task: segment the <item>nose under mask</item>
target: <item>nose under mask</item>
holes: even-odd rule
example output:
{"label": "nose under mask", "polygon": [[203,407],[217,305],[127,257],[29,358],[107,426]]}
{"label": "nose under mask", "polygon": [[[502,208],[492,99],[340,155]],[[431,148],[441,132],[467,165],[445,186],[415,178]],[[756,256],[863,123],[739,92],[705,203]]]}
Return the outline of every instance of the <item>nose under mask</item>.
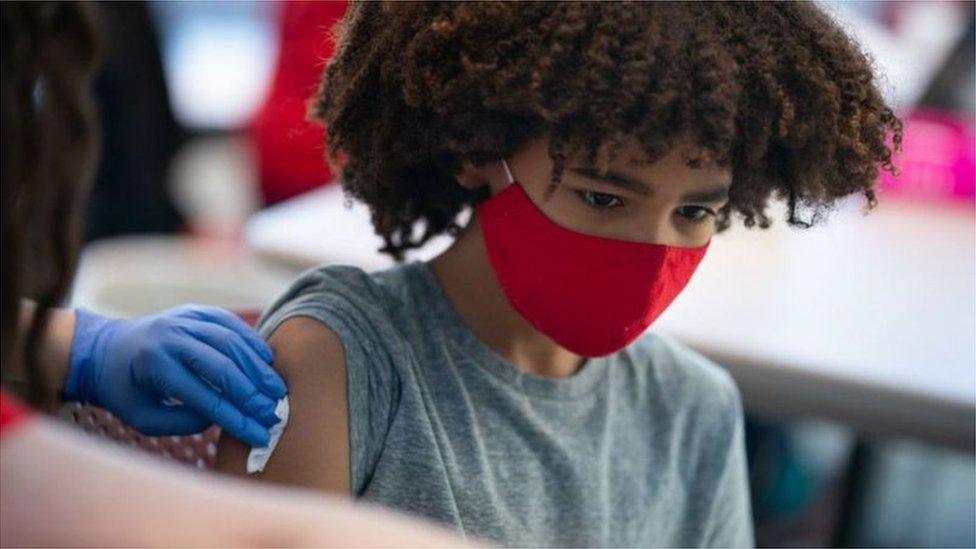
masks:
{"label": "nose under mask", "polygon": [[586,357],[606,356],[624,348],[642,334],[674,300],[687,284],[709,247],[711,239],[704,245],[692,248],[612,239],[579,233],[555,223],[537,206],[511,174],[506,161],[502,160],[510,184],[494,196],[476,206],[491,265],[508,300],[514,309],[537,329],[571,352]]}

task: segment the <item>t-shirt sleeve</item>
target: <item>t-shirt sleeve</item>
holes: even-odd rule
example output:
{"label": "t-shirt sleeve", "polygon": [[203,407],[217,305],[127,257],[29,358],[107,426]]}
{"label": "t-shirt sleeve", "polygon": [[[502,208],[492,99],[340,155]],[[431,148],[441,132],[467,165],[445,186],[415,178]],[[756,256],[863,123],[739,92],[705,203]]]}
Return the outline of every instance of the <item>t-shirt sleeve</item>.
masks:
{"label": "t-shirt sleeve", "polygon": [[[382,451],[386,436],[399,401],[400,379],[396,369],[398,361],[402,363],[403,344],[385,306],[380,288],[360,269],[347,266],[329,266],[305,273],[291,288],[268,309],[259,323],[259,332],[267,338],[287,319],[299,316],[308,317],[323,323],[337,334],[344,348],[346,362],[351,480],[352,494],[359,496],[365,488]],[[324,369],[330,364],[321,364]]]}
{"label": "t-shirt sleeve", "polygon": [[744,414],[740,392],[729,374],[725,374],[724,411],[723,415],[727,422],[723,422],[727,436],[717,438],[726,441],[717,453],[723,458],[719,463],[719,473],[714,484],[714,494],[705,523],[703,547],[754,547],[755,545],[744,431]]}

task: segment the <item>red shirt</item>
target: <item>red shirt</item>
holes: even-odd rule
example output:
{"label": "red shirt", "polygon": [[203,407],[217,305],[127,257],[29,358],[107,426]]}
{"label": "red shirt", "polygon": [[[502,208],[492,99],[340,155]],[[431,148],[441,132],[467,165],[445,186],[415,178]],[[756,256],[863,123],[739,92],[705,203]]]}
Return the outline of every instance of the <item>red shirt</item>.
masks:
{"label": "red shirt", "polygon": [[30,410],[14,396],[0,389],[0,436],[8,434],[12,428],[21,424],[32,415]]}
{"label": "red shirt", "polygon": [[307,120],[308,102],[315,94],[325,65],[333,53],[333,44],[329,36],[330,29],[346,10],[346,0],[329,2],[288,1],[282,4],[282,15],[280,33],[280,47],[275,71],[267,100],[253,121],[250,130],[256,144],[262,192],[267,205],[272,204],[326,184],[334,178],[325,161],[325,132],[322,126]]}

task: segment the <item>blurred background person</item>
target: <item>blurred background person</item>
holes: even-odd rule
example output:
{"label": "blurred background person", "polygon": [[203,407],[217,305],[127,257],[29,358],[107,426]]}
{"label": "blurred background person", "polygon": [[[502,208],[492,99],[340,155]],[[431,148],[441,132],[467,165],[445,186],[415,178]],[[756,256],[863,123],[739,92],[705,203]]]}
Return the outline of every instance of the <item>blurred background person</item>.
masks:
{"label": "blurred background person", "polygon": [[91,240],[123,234],[154,232],[173,232],[182,228],[183,218],[176,208],[167,188],[166,174],[174,155],[190,136],[189,131],[174,118],[163,70],[161,52],[154,22],[148,4],[140,2],[106,2],[98,5],[103,47],[103,62],[94,83],[102,134],[102,153],[97,169],[89,203],[85,239]]}
{"label": "blurred background person", "polygon": [[325,160],[325,140],[324,129],[321,125],[310,123],[307,115],[309,98],[313,96],[318,86],[321,73],[334,50],[334,44],[327,31],[342,15],[347,7],[345,1],[317,2],[286,0],[279,5],[278,52],[274,70],[266,97],[250,124],[250,134],[255,146],[261,192],[264,204],[271,205],[321,186],[331,181],[332,175]]}

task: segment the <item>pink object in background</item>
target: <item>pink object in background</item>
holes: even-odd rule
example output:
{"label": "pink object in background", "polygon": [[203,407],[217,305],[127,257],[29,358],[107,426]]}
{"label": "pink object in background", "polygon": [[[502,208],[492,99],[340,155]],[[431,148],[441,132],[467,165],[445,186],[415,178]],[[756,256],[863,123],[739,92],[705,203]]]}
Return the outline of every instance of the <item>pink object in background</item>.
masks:
{"label": "pink object in background", "polygon": [[909,115],[905,120],[903,151],[892,160],[901,172],[898,176],[893,176],[888,172],[882,172],[881,188],[884,192],[908,197],[940,200],[969,201],[976,199],[976,143],[972,123],[968,124],[953,114],[931,110],[918,110]]}

